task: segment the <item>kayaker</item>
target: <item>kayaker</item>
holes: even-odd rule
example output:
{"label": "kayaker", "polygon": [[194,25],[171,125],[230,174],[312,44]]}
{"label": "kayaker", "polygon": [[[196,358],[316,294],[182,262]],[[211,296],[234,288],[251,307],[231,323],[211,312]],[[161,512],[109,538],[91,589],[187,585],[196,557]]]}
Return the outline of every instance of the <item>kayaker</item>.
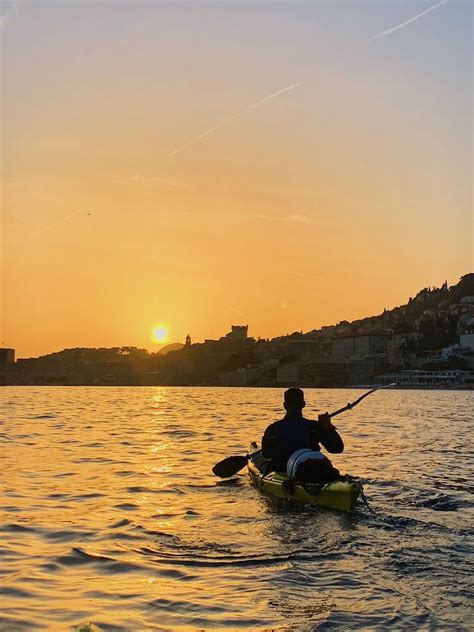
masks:
{"label": "kayaker", "polygon": [[320,443],[329,453],[342,453],[344,449],[343,441],[332,423],[328,413],[319,415],[317,421],[312,421],[303,417],[302,411],[306,405],[303,391],[299,388],[290,388],[284,392],[284,407],[287,413],[283,419],[272,424],[266,429],[262,439],[262,450],[263,456],[270,459],[271,470],[279,472],[286,472],[289,476],[303,482],[326,483],[340,478],[340,473],[332,464],[330,460],[320,452]]}

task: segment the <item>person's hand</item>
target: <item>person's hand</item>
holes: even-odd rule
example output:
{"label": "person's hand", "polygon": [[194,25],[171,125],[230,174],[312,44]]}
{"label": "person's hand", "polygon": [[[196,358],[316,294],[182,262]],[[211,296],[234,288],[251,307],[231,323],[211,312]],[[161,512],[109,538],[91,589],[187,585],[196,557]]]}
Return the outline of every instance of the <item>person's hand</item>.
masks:
{"label": "person's hand", "polygon": [[332,424],[331,419],[329,413],[326,412],[326,413],[318,415],[318,422],[321,428],[325,429],[326,430],[332,430],[336,427]]}

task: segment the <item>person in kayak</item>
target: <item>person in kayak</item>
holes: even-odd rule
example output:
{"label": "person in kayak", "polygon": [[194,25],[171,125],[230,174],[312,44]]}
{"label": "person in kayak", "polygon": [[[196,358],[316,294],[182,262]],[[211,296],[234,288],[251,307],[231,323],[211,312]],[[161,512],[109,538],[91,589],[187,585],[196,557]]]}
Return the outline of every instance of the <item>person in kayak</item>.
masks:
{"label": "person in kayak", "polygon": [[339,471],[334,467],[329,459],[320,452],[320,443],[329,453],[342,453],[344,449],[343,441],[332,423],[328,413],[319,415],[318,420],[314,421],[304,418],[302,412],[306,404],[303,391],[298,388],[290,388],[284,392],[284,406],[286,413],[284,418],[268,426],[262,438],[262,453],[264,457],[270,459],[270,466],[273,471],[286,472],[290,478],[294,478],[302,482],[326,483],[341,478]]}

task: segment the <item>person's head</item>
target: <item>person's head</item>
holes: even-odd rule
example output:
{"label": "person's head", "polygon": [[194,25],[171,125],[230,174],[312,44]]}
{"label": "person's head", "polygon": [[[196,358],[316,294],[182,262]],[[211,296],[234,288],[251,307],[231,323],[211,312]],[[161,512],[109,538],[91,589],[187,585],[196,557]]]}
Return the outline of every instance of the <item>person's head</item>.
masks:
{"label": "person's head", "polygon": [[284,394],[284,407],[288,414],[301,414],[302,411],[306,404],[304,397],[304,393],[302,389],[293,387],[286,390]]}

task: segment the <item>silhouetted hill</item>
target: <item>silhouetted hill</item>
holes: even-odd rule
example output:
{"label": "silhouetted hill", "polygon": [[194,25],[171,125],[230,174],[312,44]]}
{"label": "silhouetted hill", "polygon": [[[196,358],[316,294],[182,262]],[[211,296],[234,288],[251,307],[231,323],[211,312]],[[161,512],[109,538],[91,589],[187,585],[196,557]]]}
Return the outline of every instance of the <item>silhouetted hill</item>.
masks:
{"label": "silhouetted hill", "polygon": [[[120,385],[260,385],[269,386],[298,380],[313,386],[335,386],[369,380],[391,368],[418,368],[431,361],[445,368],[447,359],[458,368],[474,366],[474,353],[456,351],[459,357],[450,357],[449,347],[459,345],[460,336],[471,329],[474,316],[474,272],[463,276],[457,284],[449,287],[446,281],[439,287],[428,287],[421,290],[405,304],[372,316],[352,321],[344,321],[304,333],[300,331],[269,340],[247,337],[247,326],[232,326],[232,331],[218,339],[185,346],[180,343],[171,343],[155,353],[131,346],[107,348],[73,348],[35,358],[21,359],[0,369],[0,384],[75,384]],[[384,344],[379,351],[367,349],[349,358],[341,357],[338,350],[353,338],[382,339]]]}
{"label": "silhouetted hill", "polygon": [[181,343],[171,343],[162,348],[158,353],[160,355],[166,355],[171,352],[180,350],[185,346]]}
{"label": "silhouetted hill", "polygon": [[75,364],[108,363],[133,361],[142,360],[148,358],[150,354],[148,350],[129,346],[124,347],[102,348],[68,348],[61,351],[34,358],[30,358],[29,361],[40,361],[45,364],[50,365]]}
{"label": "silhouetted hill", "polygon": [[450,308],[454,320],[456,312],[452,310],[452,306],[459,304],[461,300],[469,296],[474,296],[474,273],[469,273],[461,277],[456,285],[449,287],[446,281],[438,288],[427,287],[419,291],[415,297],[410,297],[406,304],[387,310],[378,315],[352,321],[341,321],[337,325],[325,327],[305,333],[298,332],[279,338],[279,340],[286,340],[292,337],[316,339],[321,338],[331,338],[335,336],[369,332],[390,333],[404,333],[412,331],[418,328],[420,319],[430,315],[434,317],[438,315],[449,316]]}

